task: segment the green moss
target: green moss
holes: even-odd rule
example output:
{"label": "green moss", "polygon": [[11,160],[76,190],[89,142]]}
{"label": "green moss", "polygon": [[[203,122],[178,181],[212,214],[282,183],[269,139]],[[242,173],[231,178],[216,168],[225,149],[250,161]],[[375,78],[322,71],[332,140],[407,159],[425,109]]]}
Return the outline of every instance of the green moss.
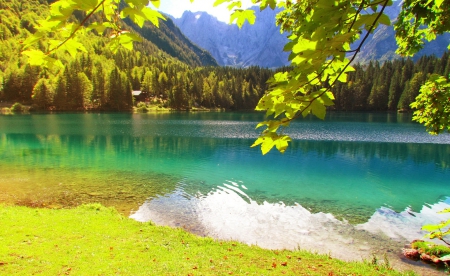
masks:
{"label": "green moss", "polygon": [[417,249],[422,253],[425,253],[429,255],[433,255],[439,257],[450,254],[450,249],[448,246],[442,245],[438,245],[432,242],[419,241],[415,241],[417,242],[412,243],[412,248]]}
{"label": "green moss", "polygon": [[79,275],[255,275],[402,275],[387,266],[374,264],[367,262],[346,262],[331,258],[327,255],[318,255],[306,251],[268,250],[231,241],[217,241],[210,238],[196,236],[179,229],[157,226],[150,223],[141,223],[122,216],[114,209],[91,203],[74,209],[36,209],[14,206],[0,206],[0,275],[62,275],[66,274]]}

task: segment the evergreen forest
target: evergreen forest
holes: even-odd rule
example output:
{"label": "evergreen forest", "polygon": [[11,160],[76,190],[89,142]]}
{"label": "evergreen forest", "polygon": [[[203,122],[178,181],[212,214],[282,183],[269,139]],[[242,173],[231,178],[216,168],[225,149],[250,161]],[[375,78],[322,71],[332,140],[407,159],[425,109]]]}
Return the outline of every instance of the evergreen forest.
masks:
{"label": "evergreen forest", "polygon": [[[180,39],[179,31],[170,20],[161,29],[166,32],[158,31],[150,24],[141,29],[123,21],[124,27],[142,36],[143,42],[135,44],[134,50],[120,49],[115,53],[106,46],[107,39],[96,35],[92,32],[83,34],[86,52],[78,54],[74,57],[68,53],[57,57],[66,66],[47,69],[29,65],[26,56],[21,55],[21,44],[31,33],[35,32],[34,26],[49,13],[48,1],[42,0],[21,1],[17,0],[0,1],[0,101],[3,106],[18,103],[31,106],[32,110],[76,111],[92,110],[113,111],[125,111],[130,110],[139,103],[132,97],[132,91],[142,91],[147,96],[139,100],[162,107],[183,110],[195,108],[217,108],[229,110],[250,110],[254,108],[268,87],[267,81],[276,71],[258,67],[241,68],[219,67],[209,54],[203,51],[184,38]],[[382,64],[376,61],[355,65],[356,71],[349,73],[348,83],[338,83],[333,89],[336,100],[332,110],[361,111],[408,110],[429,74],[436,73],[443,75],[450,75],[450,61],[448,52],[441,57],[425,56],[414,62],[410,59],[388,61]]]}

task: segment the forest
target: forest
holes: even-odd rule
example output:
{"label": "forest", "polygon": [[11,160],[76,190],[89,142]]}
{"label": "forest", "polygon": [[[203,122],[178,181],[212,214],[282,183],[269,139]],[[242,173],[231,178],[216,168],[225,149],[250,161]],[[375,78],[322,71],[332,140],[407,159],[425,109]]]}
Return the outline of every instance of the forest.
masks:
{"label": "forest", "polygon": [[[121,48],[115,53],[106,46],[106,39],[90,33],[83,34],[87,51],[78,55],[74,58],[68,54],[57,57],[65,65],[63,69],[58,68],[48,69],[30,65],[25,56],[21,55],[21,43],[29,34],[34,32],[34,24],[48,13],[48,5],[46,1],[22,1],[13,0],[0,2],[0,102],[11,104],[18,103],[30,106],[32,110],[79,111],[89,110],[108,111],[128,111],[139,103],[132,97],[132,91],[143,91],[147,96],[143,101],[161,107],[184,110],[195,108],[218,108],[228,110],[247,110],[254,109],[258,101],[268,88],[267,80],[278,70],[289,70],[289,68],[270,69],[257,67],[239,68],[212,66],[205,66],[189,59],[189,53],[179,53],[173,57],[173,48],[167,40],[164,45],[172,50],[165,51],[143,37],[143,42],[136,43],[133,52]],[[419,92],[420,87],[431,73],[448,75],[450,71],[449,53],[447,51],[442,57],[424,56],[414,63],[411,59],[388,61],[382,64],[376,61],[355,65],[356,71],[349,73],[348,83],[338,83],[333,89],[336,104],[330,109],[349,111],[373,111],[398,110],[407,111]]]}

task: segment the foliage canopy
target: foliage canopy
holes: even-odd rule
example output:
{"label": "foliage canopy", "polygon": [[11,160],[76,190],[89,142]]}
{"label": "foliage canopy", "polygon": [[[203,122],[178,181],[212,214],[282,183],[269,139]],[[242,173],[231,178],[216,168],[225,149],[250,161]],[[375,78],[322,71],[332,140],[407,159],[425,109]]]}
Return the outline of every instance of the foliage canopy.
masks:
{"label": "foliage canopy", "polygon": [[[292,70],[277,73],[269,82],[270,87],[257,104],[256,110],[265,111],[268,118],[256,126],[265,128],[252,146],[261,146],[263,155],[275,147],[281,152],[285,151],[291,138],[283,131],[294,119],[312,114],[323,119],[329,106],[334,105],[334,96],[331,90],[336,84],[347,82],[348,73],[354,71],[351,63],[356,57],[367,38],[379,25],[390,25],[391,21],[385,13],[386,7],[393,4],[392,0],[309,0],[305,1],[251,0],[262,9],[282,7],[277,16],[277,23],[283,32],[289,33],[289,41],[283,50],[291,52],[289,59],[292,65]],[[29,64],[44,66],[63,65],[51,55],[56,52],[64,51],[74,56],[80,51],[87,51],[77,37],[84,32],[93,31],[110,37],[109,47],[112,51],[116,51],[121,47],[132,49],[134,41],[140,41],[139,36],[123,29],[120,22],[127,17],[141,28],[146,20],[158,26],[159,20],[165,18],[153,8],[159,7],[160,1],[136,0],[59,0],[51,5],[50,16],[37,27],[35,33],[24,42],[24,55],[29,56]],[[399,55],[414,55],[422,46],[424,40],[433,40],[437,35],[450,31],[450,0],[405,0],[395,26]],[[414,115],[414,120],[424,123],[432,133],[439,133],[449,128],[448,119],[450,115],[449,105],[450,99],[442,97],[437,102],[444,107],[436,107],[436,102],[428,100],[442,91],[448,91],[447,77],[432,76],[429,82],[422,87],[420,96],[413,106],[419,110]],[[247,21],[252,24],[255,20],[254,11],[241,9],[241,1],[233,0],[216,0],[214,5],[227,4],[232,13],[229,23],[236,22],[239,27]],[[80,22],[73,19],[74,12],[82,12],[84,16]],[[47,37],[48,43],[37,48],[33,45]]]}

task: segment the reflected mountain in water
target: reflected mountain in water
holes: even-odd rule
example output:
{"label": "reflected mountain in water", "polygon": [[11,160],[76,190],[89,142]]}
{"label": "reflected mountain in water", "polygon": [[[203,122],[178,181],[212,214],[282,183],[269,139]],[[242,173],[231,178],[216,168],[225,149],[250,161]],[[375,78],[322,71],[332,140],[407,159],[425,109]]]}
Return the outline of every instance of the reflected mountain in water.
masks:
{"label": "reflected mountain in water", "polygon": [[414,212],[408,207],[400,213],[386,207],[377,208],[368,221],[357,225],[353,225],[346,221],[339,220],[330,213],[322,212],[314,213],[300,205],[288,206],[282,203],[270,203],[266,202],[259,204],[246,195],[242,189],[235,183],[231,182],[206,195],[187,196],[185,192],[179,189],[169,194],[148,200],[130,217],[139,221],[153,221],[160,225],[183,228],[199,235],[207,236],[222,240],[234,240],[271,249],[305,249],[324,254],[329,254],[333,257],[345,260],[354,260],[369,259],[374,255],[380,257],[386,254],[394,268],[401,269],[413,269],[427,275],[431,275],[438,272],[426,267],[420,268],[420,263],[414,263],[402,259],[400,252],[404,245],[415,239],[423,239],[425,232],[420,230],[423,224],[435,224],[450,218],[450,214],[437,214],[437,212],[450,207],[450,199],[427,206],[422,206],[419,212]]}

